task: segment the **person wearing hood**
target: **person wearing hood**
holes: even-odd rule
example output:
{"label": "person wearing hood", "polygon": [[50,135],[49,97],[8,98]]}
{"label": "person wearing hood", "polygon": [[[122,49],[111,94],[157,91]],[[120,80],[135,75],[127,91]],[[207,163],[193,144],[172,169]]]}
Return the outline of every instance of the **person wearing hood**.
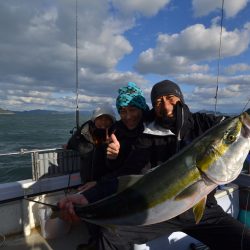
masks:
{"label": "person wearing hood", "polygon": [[[117,111],[120,116],[120,120],[115,123],[113,127],[113,133],[109,137],[109,142],[107,148],[107,158],[105,163],[108,170],[106,174],[102,176],[101,181],[104,181],[120,175],[121,168],[128,157],[139,136],[142,134],[144,128],[143,123],[145,116],[147,116],[149,109],[142,91],[134,82],[128,82],[128,84],[118,89],[118,95],[116,99],[116,105]],[[79,187],[79,191],[85,191],[92,187],[96,185],[96,181],[87,182],[85,185]],[[101,193],[105,193],[105,186],[103,192]]]}
{"label": "person wearing hood", "polygon": [[80,174],[82,183],[101,179],[102,176],[106,174],[108,170],[105,165],[106,157],[107,141],[106,143],[107,131],[111,129],[114,124],[116,120],[114,111],[111,105],[107,104],[104,104],[97,107],[92,113],[91,119],[86,122],[72,135],[67,144],[66,149],[70,149],[78,151],[81,159]]}
{"label": "person wearing hood", "polygon": [[[127,85],[118,89],[118,95],[116,99],[116,107],[121,119],[116,122],[112,128],[113,133],[109,136],[109,142],[106,151],[106,158],[105,165],[107,170],[106,174],[102,175],[100,179],[88,182],[78,188],[78,191],[90,193],[88,197],[89,201],[93,200],[97,200],[114,192],[116,188],[117,182],[112,180],[116,177],[120,175],[120,168],[129,155],[138,138],[143,131],[143,120],[149,110],[149,108],[144,97],[142,90],[133,82],[128,82]],[[90,236],[89,243],[79,245],[77,249],[88,249],[99,235],[99,227],[87,223]],[[67,201],[71,200],[75,200],[76,202],[84,196],[76,194],[67,197],[67,199],[60,200],[61,207],[67,207]],[[97,189],[93,188],[98,182]]]}

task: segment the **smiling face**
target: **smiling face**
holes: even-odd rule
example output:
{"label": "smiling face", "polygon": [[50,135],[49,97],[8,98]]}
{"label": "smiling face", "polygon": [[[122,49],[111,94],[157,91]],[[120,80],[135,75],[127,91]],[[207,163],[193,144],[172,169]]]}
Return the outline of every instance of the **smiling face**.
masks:
{"label": "smiling face", "polygon": [[164,117],[173,118],[174,116],[174,108],[176,104],[176,103],[180,101],[180,98],[173,95],[167,95],[165,96],[161,96],[156,99],[154,106],[156,116],[160,118]]}
{"label": "smiling face", "polygon": [[94,123],[96,127],[96,128],[101,129],[105,129],[110,127],[113,123],[113,122],[110,116],[108,115],[102,115],[98,117],[97,117],[94,122]]}
{"label": "smiling face", "polygon": [[123,107],[121,108],[119,113],[122,121],[126,127],[130,130],[135,129],[138,125],[142,118],[143,113],[141,109],[131,106],[126,106],[128,107]]}

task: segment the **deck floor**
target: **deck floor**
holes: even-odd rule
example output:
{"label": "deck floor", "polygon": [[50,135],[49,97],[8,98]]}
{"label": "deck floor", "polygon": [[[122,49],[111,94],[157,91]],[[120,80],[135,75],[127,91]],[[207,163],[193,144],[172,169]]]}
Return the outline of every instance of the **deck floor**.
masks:
{"label": "deck floor", "polygon": [[82,243],[86,243],[88,240],[88,232],[86,226],[84,222],[78,225],[73,225],[68,233],[64,235],[54,239],[44,239],[41,234],[39,228],[32,230],[31,236],[25,237],[22,234],[18,235],[7,237],[0,249],[7,250],[75,250],[77,246]]}

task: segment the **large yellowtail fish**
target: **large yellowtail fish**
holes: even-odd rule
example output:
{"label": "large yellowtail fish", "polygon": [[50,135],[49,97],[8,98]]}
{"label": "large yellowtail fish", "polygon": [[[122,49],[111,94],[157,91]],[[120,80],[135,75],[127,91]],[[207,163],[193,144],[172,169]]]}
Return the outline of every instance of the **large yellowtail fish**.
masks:
{"label": "large yellowtail fish", "polygon": [[195,140],[187,147],[170,159],[153,170],[142,176],[128,176],[120,177],[119,182],[121,186],[126,182],[132,182],[119,192],[87,206],[76,209],[76,213],[83,219],[96,224],[105,225],[145,225],[157,223],[170,219],[192,208],[194,213],[196,223],[198,223],[202,217],[205,206],[207,195],[219,185],[229,183],[236,179],[242,170],[243,164],[250,149],[250,109],[236,117],[227,119],[209,130],[203,135]]}

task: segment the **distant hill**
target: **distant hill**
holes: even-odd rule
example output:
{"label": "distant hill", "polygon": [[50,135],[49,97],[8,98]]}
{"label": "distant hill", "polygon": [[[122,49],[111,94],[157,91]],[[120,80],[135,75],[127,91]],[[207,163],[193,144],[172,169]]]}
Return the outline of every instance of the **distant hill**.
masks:
{"label": "distant hill", "polygon": [[[31,110],[19,111],[15,111],[5,110],[0,108],[0,114],[18,114],[18,113],[34,115],[40,115],[57,114],[75,114],[75,111],[65,111],[47,110],[43,110],[39,109]],[[91,116],[92,112],[90,111],[80,111],[80,116],[89,117]]]}
{"label": "distant hill", "polygon": [[15,112],[7,110],[5,110],[1,108],[0,109],[0,115],[8,115],[15,114]]}
{"label": "distant hill", "polygon": [[34,115],[33,114],[41,115],[54,114],[60,113],[59,111],[49,110],[44,110],[36,109],[36,110],[20,111],[16,111],[16,113],[21,113]]}
{"label": "distant hill", "polygon": [[[224,113],[217,111],[216,114],[218,116],[234,116],[238,114],[230,113]],[[200,110],[197,112],[202,113],[210,114],[214,115],[215,112],[214,111],[206,110]]]}
{"label": "distant hill", "polygon": [[[57,114],[75,114],[75,112],[73,111],[64,111],[48,110],[43,110],[38,109],[34,110],[24,111],[19,111],[16,113],[21,113],[33,115],[40,115]],[[80,111],[80,116],[90,116],[91,114],[91,112],[87,111]]]}
{"label": "distant hill", "polygon": [[[209,110],[199,110],[198,112],[200,113],[213,114],[216,112]],[[223,113],[217,111],[216,114],[219,115],[223,115]]]}

